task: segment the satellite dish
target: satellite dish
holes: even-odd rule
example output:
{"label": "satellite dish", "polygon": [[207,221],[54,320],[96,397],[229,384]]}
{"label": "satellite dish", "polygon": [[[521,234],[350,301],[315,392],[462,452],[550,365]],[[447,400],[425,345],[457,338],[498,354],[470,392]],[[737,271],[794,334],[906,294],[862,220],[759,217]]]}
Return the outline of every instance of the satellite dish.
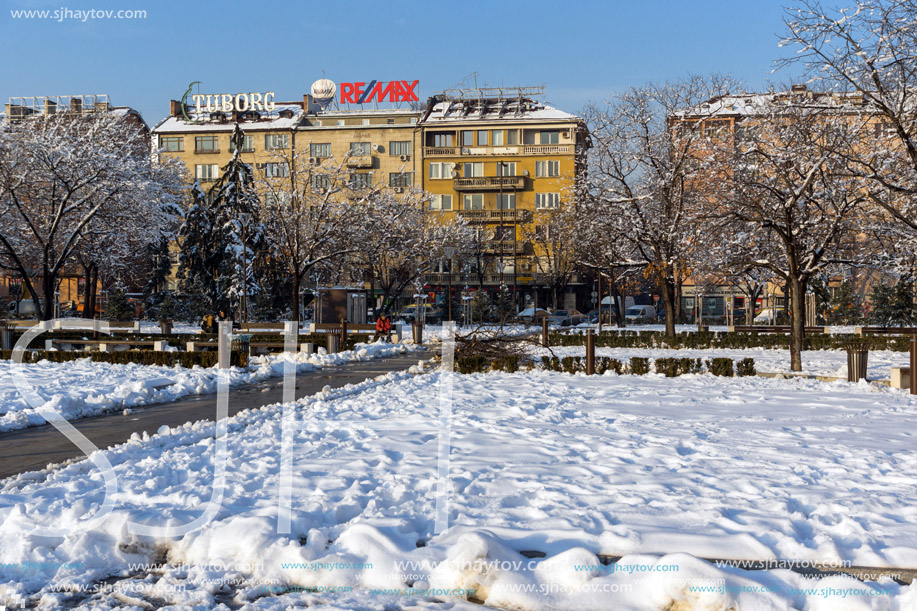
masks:
{"label": "satellite dish", "polygon": [[336,86],[334,82],[329,79],[323,78],[314,82],[311,86],[311,95],[323,111],[333,100],[336,93]]}

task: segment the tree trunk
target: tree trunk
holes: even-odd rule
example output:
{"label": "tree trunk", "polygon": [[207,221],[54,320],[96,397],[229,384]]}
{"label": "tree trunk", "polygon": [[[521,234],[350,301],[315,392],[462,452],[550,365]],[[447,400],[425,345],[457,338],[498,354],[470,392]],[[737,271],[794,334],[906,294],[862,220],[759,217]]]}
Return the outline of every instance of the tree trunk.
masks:
{"label": "tree trunk", "polygon": [[665,310],[666,328],[666,336],[669,338],[675,338],[675,283],[673,278],[665,276],[661,282],[660,291]]}
{"label": "tree trunk", "polygon": [[44,301],[44,307],[40,309],[40,320],[51,320],[54,316],[56,301],[56,277],[52,276],[45,268],[42,280],[42,286]]}
{"label": "tree trunk", "polygon": [[791,371],[802,371],[801,360],[801,356],[805,324],[804,309],[805,281],[793,276],[787,283],[790,290],[791,324],[790,343]]}
{"label": "tree trunk", "polygon": [[300,274],[294,272],[292,280],[292,290],[293,294],[292,299],[292,320],[299,323],[300,319],[300,300],[301,278]]}
{"label": "tree trunk", "polygon": [[84,273],[84,285],[82,318],[87,319],[92,317],[89,307],[92,289],[91,290],[92,273],[92,269],[91,265],[83,265]]}
{"label": "tree trunk", "polygon": [[[96,316],[96,310],[98,298],[98,277],[99,273],[98,266],[93,263],[90,268],[91,272],[90,277],[91,281],[87,288],[89,297],[87,300],[88,308],[88,313],[87,317],[93,320]],[[83,310],[87,309],[85,306]]]}

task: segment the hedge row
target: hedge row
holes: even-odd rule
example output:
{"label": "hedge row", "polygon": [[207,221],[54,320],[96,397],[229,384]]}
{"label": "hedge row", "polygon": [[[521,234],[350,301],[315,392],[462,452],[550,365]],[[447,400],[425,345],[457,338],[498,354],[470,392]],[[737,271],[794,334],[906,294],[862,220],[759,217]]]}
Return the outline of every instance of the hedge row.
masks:
{"label": "hedge row", "polygon": [[[197,365],[206,368],[216,366],[218,359],[217,351],[199,352],[163,352],[141,351],[93,352],[26,350],[21,361],[25,363],[36,363],[43,360],[60,363],[88,358],[95,362],[119,364],[134,364],[164,366],[171,367],[177,365],[187,368]],[[232,366],[243,367],[248,366],[248,354],[232,352],[230,361]],[[0,351],[0,359],[10,360],[12,356],[12,351]]]}
{"label": "hedge row", "polygon": [[[714,375],[727,377],[740,376],[754,376],[756,372],[753,358],[744,358],[736,363],[731,358],[715,358],[707,360],[704,365],[702,359],[678,358],[659,358],[654,361],[655,371],[669,377],[674,377],[685,374],[709,372]],[[489,359],[483,356],[456,357],[455,368],[460,373],[467,374],[495,370],[513,373],[519,370],[519,359],[515,355],[496,359]],[[643,357],[633,357],[626,366],[621,360],[607,357],[595,357],[595,371],[599,376],[610,370],[618,374],[647,375],[650,371],[650,359]],[[543,356],[540,361],[544,369],[569,373],[585,372],[585,357],[562,357]]]}
{"label": "hedge row", "polygon": [[[789,348],[789,336],[775,333],[684,332],[676,334],[675,338],[668,338],[662,331],[617,331],[594,336],[596,347],[632,348],[710,349],[714,348],[733,349],[756,348]],[[848,341],[859,339],[864,336],[849,334],[811,334],[803,338],[803,348],[807,350],[843,350]],[[873,350],[909,351],[910,336],[869,335],[868,339]],[[550,333],[549,340],[551,346],[585,346],[585,335],[581,333],[568,334],[560,333]]]}
{"label": "hedge row", "polygon": [[[109,334],[100,333],[96,339],[101,340],[107,339],[117,341],[157,341],[164,340],[175,346],[183,346],[188,342],[217,341],[217,334],[173,334],[169,335],[155,334],[127,334],[123,333]],[[43,349],[45,340],[51,339],[58,340],[85,340],[94,339],[91,330],[49,331],[34,338],[26,348],[31,349]],[[357,343],[366,343],[372,340],[372,336],[368,334],[349,334],[343,349],[352,350]],[[327,334],[310,334],[299,336],[297,342],[302,343],[312,342],[317,346],[325,346],[327,342]],[[275,343],[284,341],[284,336],[276,334],[252,334],[252,342],[268,342]],[[18,332],[14,335],[14,342],[18,341],[22,334]]]}

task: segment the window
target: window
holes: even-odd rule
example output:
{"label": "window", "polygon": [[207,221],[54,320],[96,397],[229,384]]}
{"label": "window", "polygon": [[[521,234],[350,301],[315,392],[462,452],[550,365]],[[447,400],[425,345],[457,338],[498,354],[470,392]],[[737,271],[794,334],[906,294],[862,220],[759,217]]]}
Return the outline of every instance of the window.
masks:
{"label": "window", "polygon": [[432,133],[432,140],[428,140],[432,145],[434,147],[449,147],[453,146],[453,133],[449,132],[443,132],[439,133]]}
{"label": "window", "polygon": [[506,210],[515,209],[515,203],[516,193],[504,193],[502,194],[498,194],[498,209],[502,209]]}
{"label": "window", "polygon": [[483,194],[467,194],[463,196],[463,210],[483,210]]}
{"label": "window", "polygon": [[433,210],[443,210],[445,211],[452,210],[452,195],[433,195],[430,204],[430,208]]}
{"label": "window", "polygon": [[320,192],[326,191],[332,187],[332,178],[330,175],[320,174],[313,174],[311,177],[311,185],[313,190]]}
{"label": "window", "polygon": [[371,174],[367,173],[354,173],[350,175],[350,187],[353,189],[361,189],[370,188],[372,183],[371,178]]}
{"label": "window", "polygon": [[203,165],[195,165],[195,179],[201,181],[212,181],[217,179],[219,175],[219,164],[205,164]]}
{"label": "window", "polygon": [[353,156],[367,156],[371,155],[371,147],[370,143],[366,142],[350,142],[350,154]]}
{"label": "window", "polygon": [[289,148],[290,140],[290,134],[265,134],[265,148],[268,150]]}
{"label": "window", "polygon": [[285,162],[264,163],[264,173],[266,177],[274,178],[279,177],[289,177],[289,164]]}
{"label": "window", "polygon": [[386,122],[388,123],[386,124],[394,124],[395,122],[396,121],[392,118],[388,118]]}
{"label": "window", "polygon": [[463,176],[467,178],[472,177],[483,177],[483,162],[475,162],[473,163],[463,163]]}
{"label": "window", "polygon": [[559,161],[536,161],[536,177],[554,177],[559,176]]}
{"label": "window", "polygon": [[271,206],[289,206],[292,201],[291,193],[284,191],[275,192],[267,193],[265,197],[265,204]]}
{"label": "window", "polygon": [[337,120],[337,124],[338,126],[342,126],[346,125],[346,124],[345,120],[341,119],[339,119]]}
{"label": "window", "polygon": [[449,179],[453,178],[452,163],[448,162],[435,162],[429,164],[429,179]]}
{"label": "window", "polygon": [[493,146],[503,146],[504,142],[503,131],[501,130],[492,130],[492,142]]}
{"label": "window", "polygon": [[559,207],[560,200],[559,199],[559,193],[536,193],[536,209],[555,209]]}
{"label": "window", "polygon": [[515,239],[515,235],[514,227],[510,225],[511,226],[495,227],[494,230],[494,241],[512,241]]}
{"label": "window", "polygon": [[413,179],[413,173],[409,172],[405,173],[389,173],[389,185],[392,187],[408,187],[412,185]]}
{"label": "window", "polygon": [[487,146],[488,142],[488,131],[484,130],[477,131],[477,146]]}
{"label": "window", "polygon": [[516,162],[498,162],[496,165],[497,176],[516,176]]}
{"label": "window", "polygon": [[370,119],[366,118],[364,118],[361,120],[361,124],[364,125],[370,125]]}
{"label": "window", "polygon": [[326,158],[331,157],[331,143],[312,143],[310,146],[310,156],[318,158]]}
{"label": "window", "polygon": [[474,142],[475,132],[473,131],[462,131],[462,146],[469,147],[474,146]]}
{"label": "window", "polygon": [[219,153],[218,136],[197,136],[195,139],[195,153]]}
{"label": "window", "polygon": [[162,136],[160,139],[160,148],[169,152],[180,152],[184,151],[183,142],[183,137],[172,137]]}
{"label": "window", "polygon": [[[254,152],[253,136],[247,135],[243,135],[243,143],[242,152]],[[234,152],[235,150],[234,142],[230,139],[230,152]]]}
{"label": "window", "polygon": [[407,156],[411,155],[411,141],[393,141],[389,143],[389,156]]}
{"label": "window", "polygon": [[559,144],[559,136],[560,132],[556,130],[551,130],[549,131],[544,131],[540,132],[540,138],[539,143],[543,145],[548,144]]}
{"label": "window", "polygon": [[508,145],[519,145],[519,134],[518,130],[514,129],[512,130],[507,130],[506,135],[506,140]]}
{"label": "window", "polygon": [[895,135],[896,131],[892,123],[888,121],[876,121],[873,125],[873,136],[878,139],[885,139]]}
{"label": "window", "polygon": [[728,130],[728,121],[722,120],[708,120],[704,122],[703,134],[705,138],[714,139],[719,139],[725,136]]}

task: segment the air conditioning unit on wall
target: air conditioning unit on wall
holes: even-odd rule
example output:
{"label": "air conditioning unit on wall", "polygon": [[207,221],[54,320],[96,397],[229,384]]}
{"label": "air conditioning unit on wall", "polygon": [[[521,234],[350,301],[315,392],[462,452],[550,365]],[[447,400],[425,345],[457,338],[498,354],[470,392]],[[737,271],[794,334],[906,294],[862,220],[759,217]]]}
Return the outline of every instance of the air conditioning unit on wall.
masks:
{"label": "air conditioning unit on wall", "polygon": [[403,193],[404,191],[404,187],[394,187],[393,189],[395,193]]}
{"label": "air conditioning unit on wall", "polygon": [[410,160],[410,156],[408,155],[401,155],[400,158],[401,161],[408,161]]}

